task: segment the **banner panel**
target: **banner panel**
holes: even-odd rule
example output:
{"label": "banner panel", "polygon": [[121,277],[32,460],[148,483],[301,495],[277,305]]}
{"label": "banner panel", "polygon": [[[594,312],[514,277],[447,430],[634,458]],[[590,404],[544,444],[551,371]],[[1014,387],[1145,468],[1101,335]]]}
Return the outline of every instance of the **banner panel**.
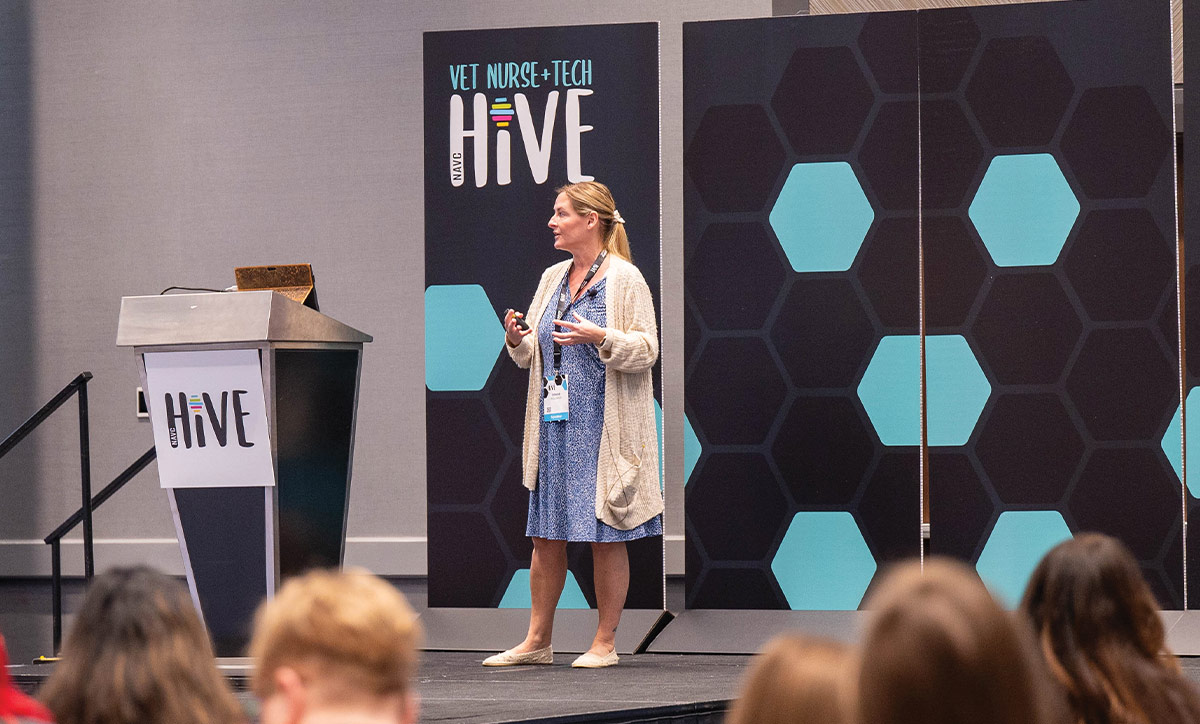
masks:
{"label": "banner panel", "polygon": [[[610,186],[630,238],[633,259],[650,287],[657,309],[660,272],[659,67],[657,23],[425,33],[424,47],[426,291],[425,295],[429,605],[441,607],[527,606],[531,543],[524,533],[529,495],[521,483],[521,456],[528,371],[518,368],[504,351],[502,319],[507,308],[527,310],[543,269],[567,257],[555,248],[547,225],[559,185],[593,178]],[[664,604],[661,535],[630,545],[632,579],[627,606],[660,609]],[[560,606],[595,606],[588,546],[569,546],[570,572]]]}
{"label": "banner panel", "polygon": [[[1099,531],[1118,537],[1132,549],[1163,608],[1182,608],[1182,488],[1176,470],[1180,457],[1179,394],[1170,33],[1169,2],[1036,3],[999,7],[920,11],[922,187],[927,339],[965,339],[990,393],[966,439],[956,446],[936,446],[930,417],[930,551],[966,559],[1007,603],[1015,605],[1035,564],[1050,547],[1076,532]],[[928,375],[930,389],[939,380],[931,359]]]}
{"label": "banner panel", "polygon": [[908,12],[684,24],[684,57],[687,470],[687,605],[692,608],[856,609],[882,563],[919,553],[921,405],[919,301],[916,14]]}

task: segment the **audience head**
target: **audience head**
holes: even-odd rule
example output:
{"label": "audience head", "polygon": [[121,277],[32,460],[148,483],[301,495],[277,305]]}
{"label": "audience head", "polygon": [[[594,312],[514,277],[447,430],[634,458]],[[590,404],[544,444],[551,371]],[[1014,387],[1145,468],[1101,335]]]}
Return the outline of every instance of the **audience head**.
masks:
{"label": "audience head", "polygon": [[1044,721],[1045,700],[1035,675],[1035,663],[1026,629],[994,600],[973,570],[957,562],[932,558],[922,570],[917,562],[902,564],[892,571],[869,598],[867,608],[874,610],[863,643],[863,654],[858,683],[859,721],[875,724],[925,724],[1034,724]]}
{"label": "audience head", "polygon": [[250,651],[256,662],[253,686],[262,701],[262,724],[297,722],[316,711],[355,712],[381,721],[414,722],[418,703],[411,684],[416,670],[420,631],[414,613],[397,589],[367,572],[314,571],[286,582],[274,600],[263,605],[258,613]]}
{"label": "audience head", "polygon": [[146,567],[116,569],[94,579],[64,643],[62,657],[40,693],[59,724],[123,724],[165,722],[176,724],[228,724],[245,721],[241,710],[215,665],[210,642],[186,589],[179,582]]}
{"label": "audience head", "polygon": [[1106,724],[1110,722],[1168,724],[1200,721],[1200,701],[1167,648],[1157,603],[1141,573],[1137,561],[1121,542],[1106,535],[1084,533],[1055,547],[1039,562],[1027,586],[1020,609],[1030,620],[1049,668],[1063,689],[1076,719],[1093,724]]}
{"label": "audience head", "polygon": [[739,697],[734,703],[726,720],[727,724],[845,724],[851,720],[852,696],[848,690],[852,683],[853,659],[850,648],[842,643],[796,635],[783,635],[775,638],[765,647],[749,669]]}

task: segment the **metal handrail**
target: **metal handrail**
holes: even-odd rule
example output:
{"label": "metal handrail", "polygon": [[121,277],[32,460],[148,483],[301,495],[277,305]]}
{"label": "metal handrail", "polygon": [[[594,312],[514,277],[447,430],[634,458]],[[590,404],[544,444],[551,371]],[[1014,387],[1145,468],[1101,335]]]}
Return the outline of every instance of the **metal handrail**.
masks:
{"label": "metal handrail", "polygon": [[94,575],[94,547],[91,498],[91,474],[89,420],[87,384],[93,377],[91,371],[85,371],[80,374],[24,423],[0,443],[0,457],[4,456],[69,399],[73,395],[78,395],[79,436],[80,444],[80,471],[83,533],[84,541],[84,568],[85,578],[90,581]]}
{"label": "metal handrail", "polygon": [[62,609],[61,540],[82,521],[86,524],[87,516],[113,495],[156,458],[156,448],[153,446],[108,484],[85,505],[76,511],[44,539],[45,543],[51,546],[52,565],[53,649],[57,654],[60,648],[62,637]]}
{"label": "metal handrail", "polygon": [[[78,395],[78,418],[80,449],[81,508],[76,523],[82,522],[84,543],[84,577],[89,581],[94,577],[94,545],[92,511],[90,441],[87,384],[94,377],[90,371],[84,371],[69,383],[19,427],[0,442],[0,459],[9,452],[74,395]],[[52,544],[53,570],[55,586],[60,588],[61,578],[58,544],[57,540]],[[56,619],[56,629],[61,627],[60,621]],[[60,641],[56,638],[55,645],[56,652]],[[55,603],[61,610],[61,600]]]}

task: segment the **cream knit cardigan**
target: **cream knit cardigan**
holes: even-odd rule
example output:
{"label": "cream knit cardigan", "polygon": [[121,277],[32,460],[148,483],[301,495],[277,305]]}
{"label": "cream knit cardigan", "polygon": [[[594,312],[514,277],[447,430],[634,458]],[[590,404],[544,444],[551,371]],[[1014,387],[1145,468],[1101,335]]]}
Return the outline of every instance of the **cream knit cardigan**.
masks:
{"label": "cream knit cardigan", "polygon": [[[598,348],[600,360],[605,364],[605,404],[597,470],[595,513],[599,520],[622,531],[635,528],[663,511],[663,499],[659,482],[658,450],[651,371],[658,356],[658,333],[650,291],[640,271],[631,263],[609,254],[606,276],[606,338]],[[530,369],[522,453],[524,487],[535,490],[538,476],[543,367],[536,332],[525,336],[517,347],[504,345],[519,367]],[[535,328],[549,303],[555,303],[562,278],[570,264],[570,258],[545,270],[525,319]]]}

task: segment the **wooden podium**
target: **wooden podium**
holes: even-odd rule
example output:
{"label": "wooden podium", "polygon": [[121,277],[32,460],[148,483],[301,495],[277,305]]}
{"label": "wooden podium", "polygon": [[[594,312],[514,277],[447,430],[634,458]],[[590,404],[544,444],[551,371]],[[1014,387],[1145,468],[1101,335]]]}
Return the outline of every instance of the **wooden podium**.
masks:
{"label": "wooden podium", "polygon": [[154,430],[161,484],[167,490],[191,594],[220,656],[243,656],[257,604],[273,595],[281,579],[314,567],[338,567],[343,561],[362,350],[372,337],[270,290],[122,298],[117,345],[133,347]]}

